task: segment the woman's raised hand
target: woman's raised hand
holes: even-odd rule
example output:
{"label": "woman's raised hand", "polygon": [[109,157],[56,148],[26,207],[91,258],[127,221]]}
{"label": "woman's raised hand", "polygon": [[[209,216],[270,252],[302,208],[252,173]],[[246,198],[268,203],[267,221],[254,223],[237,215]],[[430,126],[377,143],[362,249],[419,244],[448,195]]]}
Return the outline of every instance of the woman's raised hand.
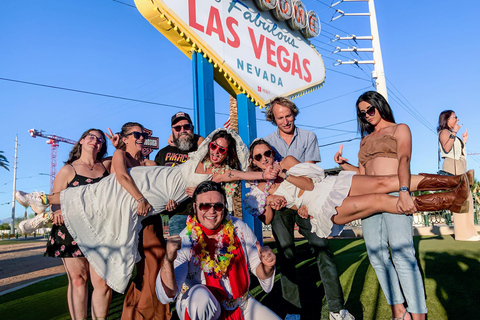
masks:
{"label": "woman's raised hand", "polygon": [[341,165],[346,163],[347,161],[348,163],[348,159],[342,157],[343,151],[343,144],[341,144],[338,152],[335,154],[334,159],[335,162]]}
{"label": "woman's raised hand", "polygon": [[109,134],[108,133],[104,133],[111,142],[114,147],[117,148],[120,139],[120,135],[118,133],[114,135],[110,128],[108,128]]}
{"label": "woman's raised hand", "polygon": [[464,144],[466,144],[468,139],[468,133],[466,128],[465,131],[462,135],[462,140]]}

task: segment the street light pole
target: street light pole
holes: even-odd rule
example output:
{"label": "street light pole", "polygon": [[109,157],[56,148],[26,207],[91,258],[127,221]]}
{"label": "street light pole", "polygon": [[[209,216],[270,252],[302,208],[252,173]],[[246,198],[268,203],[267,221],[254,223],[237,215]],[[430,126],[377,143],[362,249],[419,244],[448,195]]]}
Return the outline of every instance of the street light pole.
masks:
{"label": "street light pole", "polygon": [[372,43],[374,63],[374,71],[372,71],[372,77],[375,81],[376,87],[378,92],[388,101],[387,95],[387,91],[385,75],[380,45],[379,35],[376,16],[375,8],[374,4],[374,0],[369,0],[368,3],[370,15],[370,21],[372,38]]}
{"label": "street light pole", "polygon": [[15,203],[16,183],[16,179],[17,165],[17,161],[18,141],[18,136],[17,134],[15,141],[15,147],[14,166],[14,171],[13,186],[12,203],[12,207],[11,226],[11,234],[14,234],[15,230],[15,225],[14,227],[15,221]]}

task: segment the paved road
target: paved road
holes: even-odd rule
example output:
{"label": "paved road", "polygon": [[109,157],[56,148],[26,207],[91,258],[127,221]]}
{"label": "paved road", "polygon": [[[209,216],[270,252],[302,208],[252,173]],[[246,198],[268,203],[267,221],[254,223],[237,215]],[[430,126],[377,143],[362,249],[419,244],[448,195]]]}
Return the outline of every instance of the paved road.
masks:
{"label": "paved road", "polygon": [[37,281],[50,276],[65,273],[61,258],[48,258],[43,256],[46,244],[46,240],[38,240],[34,242],[28,242],[18,238],[17,243],[2,245],[0,241],[0,294],[5,291],[16,287],[24,285],[30,282]]}

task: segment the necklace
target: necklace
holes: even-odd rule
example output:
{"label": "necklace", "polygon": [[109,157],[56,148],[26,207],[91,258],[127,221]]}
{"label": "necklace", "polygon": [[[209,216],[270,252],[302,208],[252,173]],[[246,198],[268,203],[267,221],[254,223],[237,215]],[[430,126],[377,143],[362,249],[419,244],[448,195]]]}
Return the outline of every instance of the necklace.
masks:
{"label": "necklace", "polygon": [[187,234],[190,238],[192,245],[191,251],[193,264],[198,266],[208,275],[212,275],[215,277],[219,277],[224,276],[234,256],[232,253],[236,248],[234,245],[234,227],[231,219],[227,217],[223,223],[223,228],[215,234],[215,252],[214,250],[213,260],[207,248],[207,238],[196,217],[187,216]]}
{"label": "necklace", "polygon": [[[232,169],[226,164],[223,164],[217,167],[214,167],[212,163],[211,163],[209,159],[208,159],[204,161],[204,168],[207,169],[211,169],[213,174],[223,174],[227,173],[225,172]],[[231,197],[233,196],[238,185],[239,184],[235,181],[231,181],[233,182],[226,182],[224,186],[224,187],[227,197]]]}
{"label": "necklace", "polygon": [[91,171],[93,170],[96,164],[96,162],[94,162],[93,166],[91,168],[83,161],[79,158],[78,161],[79,159],[82,163],[84,165]]}

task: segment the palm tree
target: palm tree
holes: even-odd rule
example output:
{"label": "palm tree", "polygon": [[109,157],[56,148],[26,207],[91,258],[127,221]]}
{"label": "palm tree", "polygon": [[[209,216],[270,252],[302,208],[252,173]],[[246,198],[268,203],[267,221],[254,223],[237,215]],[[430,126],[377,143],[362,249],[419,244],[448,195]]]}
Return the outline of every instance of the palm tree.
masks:
{"label": "palm tree", "polygon": [[9,171],[8,164],[9,162],[7,158],[3,155],[1,153],[5,153],[2,151],[0,151],[0,163],[0,167],[2,167]]}
{"label": "palm tree", "polygon": [[[237,102],[235,97],[231,96],[230,97],[230,128],[236,132],[238,133],[238,121]],[[242,204],[241,187],[241,183],[237,188],[234,197],[233,196],[234,210],[235,216],[241,219],[242,219],[243,214],[242,213]]]}

